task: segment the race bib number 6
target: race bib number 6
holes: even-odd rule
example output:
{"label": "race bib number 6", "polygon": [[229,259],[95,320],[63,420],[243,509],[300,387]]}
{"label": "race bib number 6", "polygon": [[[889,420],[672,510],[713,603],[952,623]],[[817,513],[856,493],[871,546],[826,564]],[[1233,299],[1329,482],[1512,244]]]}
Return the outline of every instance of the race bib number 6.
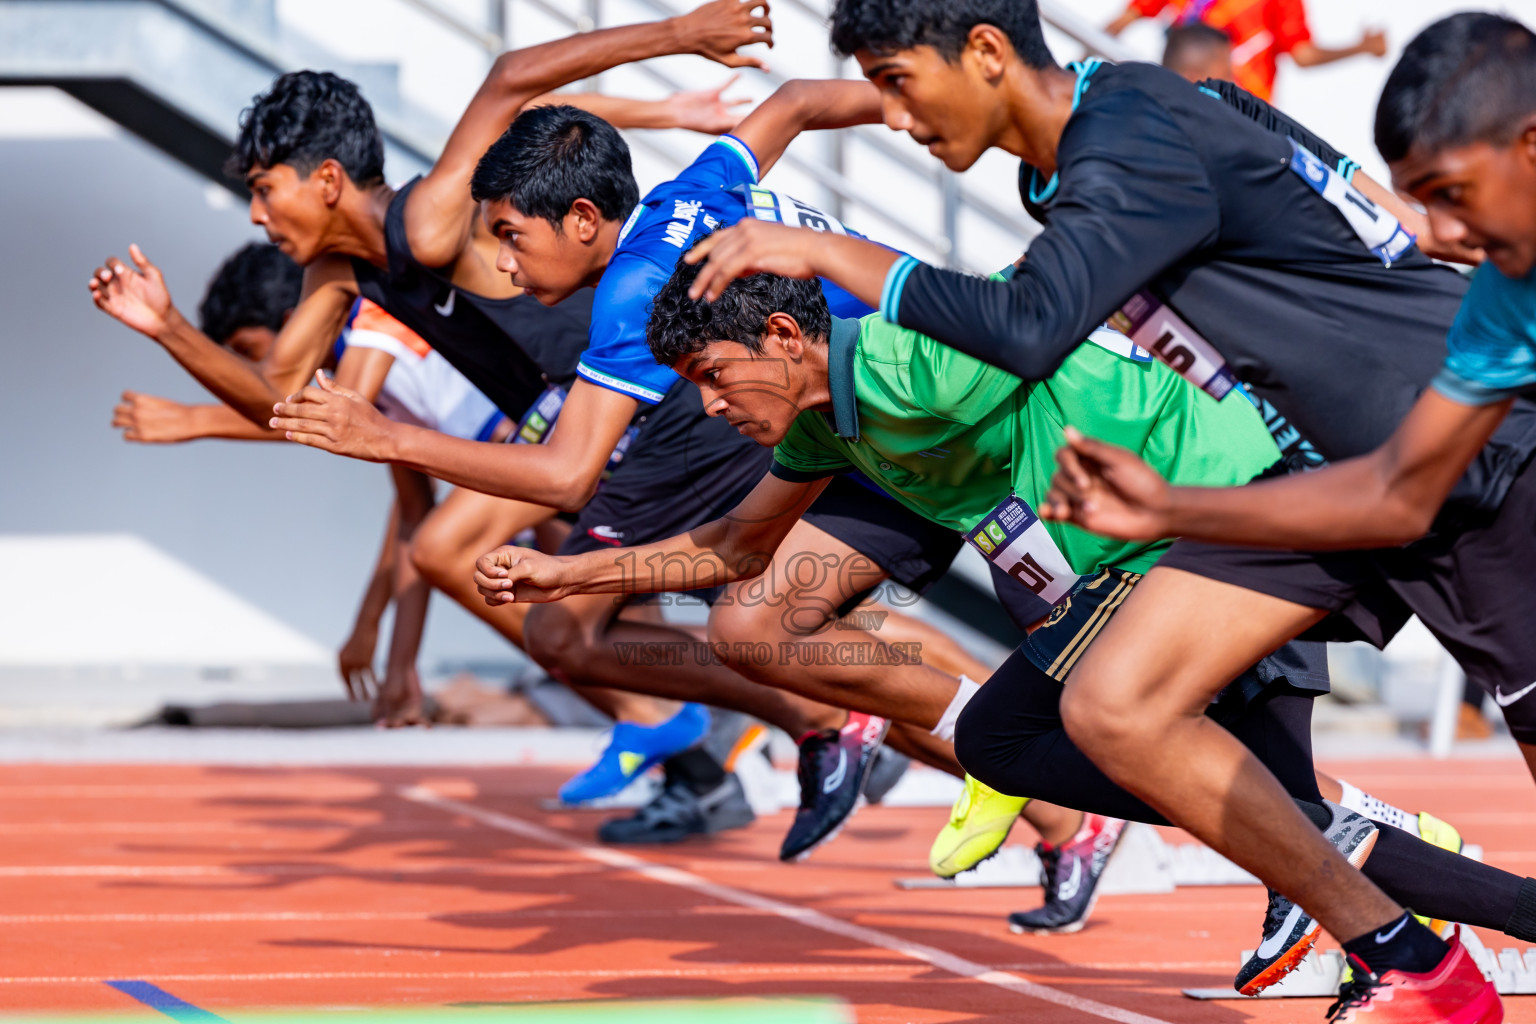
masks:
{"label": "race bib number 6", "polygon": [[966,540],[988,560],[1052,605],[1066,597],[1079,578],[1040,520],[1027,503],[1011,495],[983,519],[977,527],[966,534]]}

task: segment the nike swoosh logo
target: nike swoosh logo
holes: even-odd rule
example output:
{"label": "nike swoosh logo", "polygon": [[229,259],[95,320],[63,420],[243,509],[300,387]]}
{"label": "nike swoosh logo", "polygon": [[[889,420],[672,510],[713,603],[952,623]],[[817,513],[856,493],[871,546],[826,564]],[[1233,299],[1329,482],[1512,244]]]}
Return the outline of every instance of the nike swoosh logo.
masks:
{"label": "nike swoosh logo", "polygon": [[1081,885],[1082,862],[1080,858],[1073,858],[1072,872],[1068,879],[1058,887],[1058,899],[1063,900],[1072,900],[1077,894]]}
{"label": "nike swoosh logo", "polygon": [[1256,952],[1256,956],[1263,960],[1271,960],[1278,956],[1287,942],[1287,938],[1291,935],[1300,919],[1304,916],[1304,912],[1300,906],[1293,903],[1290,910],[1280,928],[1265,939]]}
{"label": "nike swoosh logo", "polygon": [[1522,698],[1536,688],[1536,683],[1533,683],[1513,694],[1507,695],[1503,694],[1498,688],[1495,688],[1494,696],[1496,701],[1500,707],[1507,707]]}
{"label": "nike swoosh logo", "polygon": [[827,777],[823,784],[823,792],[829,794],[833,792],[845,780],[847,768],[847,750],[839,748],[839,763],[837,769]]}
{"label": "nike swoosh logo", "polygon": [[1374,937],[1375,943],[1379,945],[1387,943],[1399,933],[1406,925],[1409,919],[1408,917],[1404,917],[1388,932],[1384,933],[1378,932]]}
{"label": "nike swoosh logo", "polygon": [[446,301],[440,305],[434,304],[434,308],[437,313],[444,317],[448,317],[452,315],[455,306],[456,298],[456,289],[450,289],[450,293]]}

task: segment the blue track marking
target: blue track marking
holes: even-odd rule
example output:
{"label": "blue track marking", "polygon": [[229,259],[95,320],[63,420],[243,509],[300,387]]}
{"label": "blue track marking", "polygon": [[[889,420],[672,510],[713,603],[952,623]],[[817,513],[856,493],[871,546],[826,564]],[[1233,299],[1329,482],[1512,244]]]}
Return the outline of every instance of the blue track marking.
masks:
{"label": "blue track marking", "polygon": [[149,982],[138,980],[112,980],[105,983],[145,1005],[177,1021],[189,1024],[228,1024],[226,1019],[187,1002]]}

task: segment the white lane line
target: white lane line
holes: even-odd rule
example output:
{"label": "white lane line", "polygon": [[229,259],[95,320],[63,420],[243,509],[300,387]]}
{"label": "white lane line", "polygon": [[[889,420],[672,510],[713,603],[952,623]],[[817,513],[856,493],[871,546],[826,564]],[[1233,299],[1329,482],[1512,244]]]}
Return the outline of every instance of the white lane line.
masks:
{"label": "white lane line", "polygon": [[241,783],[55,784],[34,784],[0,785],[0,800],[17,799],[98,799],[106,798],[157,799],[191,798],[227,798],[261,796],[286,796],[311,801],[333,799],[364,799],[383,794],[383,786],[371,781],[316,779],[312,780],[275,780]]}
{"label": "white lane line", "polygon": [[469,921],[538,919],[595,918],[603,919],[688,917],[700,914],[722,916],[760,916],[759,912],[744,908],[707,905],[680,909],[510,909],[498,911],[372,912],[301,912],[291,911],[204,913],[128,913],[0,915],[0,925],[115,923],[150,923],[155,924],[265,922],[329,922],[397,920],[432,921],[448,925]]}
{"label": "white lane line", "polygon": [[[910,975],[913,967],[902,964],[726,965],[695,968],[469,971],[316,971],[302,972],[142,974],[143,980],[155,983],[309,981],[336,980],[488,980],[591,979],[670,977],[685,978],[735,976],[799,977],[816,976],[846,977],[851,975],[893,977],[905,984],[944,983],[942,979]],[[101,978],[86,976],[36,976],[28,977],[0,977],[0,985],[101,984]],[[1186,969],[1203,965],[1136,963],[1120,964],[1078,965],[1083,969]],[[1061,964],[1011,964],[1012,969],[1061,969]],[[1221,969],[1230,966],[1222,961]]]}
{"label": "white lane line", "polygon": [[1121,1024],[1170,1024],[1163,1020],[1064,992],[920,943],[913,942],[802,907],[719,884],[680,869],[653,863],[623,852],[593,846],[528,821],[443,797],[424,787],[406,787],[397,792],[405,799],[469,817],[488,826],[545,844],[567,849],[587,860],[621,870],[633,872],[651,880],[704,894],[721,901],[766,912],[826,933],[899,954],[963,978],[971,979],[1020,995]]}
{"label": "white lane line", "polygon": [[[376,864],[366,865],[326,864],[162,865],[52,865],[0,866],[0,878],[73,877],[129,878],[146,877],[231,877],[258,878],[264,876],[367,878],[379,875],[460,875],[472,873],[517,876],[542,876],[588,873],[593,869],[569,865],[539,864],[518,865],[498,862],[453,861],[438,863]],[[305,856],[308,851],[294,851],[294,858]]]}

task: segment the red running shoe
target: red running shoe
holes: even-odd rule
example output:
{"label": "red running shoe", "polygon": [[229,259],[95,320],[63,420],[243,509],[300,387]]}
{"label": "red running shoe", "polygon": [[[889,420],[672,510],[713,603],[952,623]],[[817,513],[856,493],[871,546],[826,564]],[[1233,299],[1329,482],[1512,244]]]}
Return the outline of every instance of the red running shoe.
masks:
{"label": "red running shoe", "polygon": [[1355,976],[1341,988],[1338,1000],[1330,1007],[1328,1020],[1337,1024],[1499,1024],[1504,1020],[1502,1003],[1492,983],[1486,979],[1457,936],[1451,940],[1449,952],[1435,969],[1422,975],[1393,970],[1375,976],[1360,958],[1350,956]]}

